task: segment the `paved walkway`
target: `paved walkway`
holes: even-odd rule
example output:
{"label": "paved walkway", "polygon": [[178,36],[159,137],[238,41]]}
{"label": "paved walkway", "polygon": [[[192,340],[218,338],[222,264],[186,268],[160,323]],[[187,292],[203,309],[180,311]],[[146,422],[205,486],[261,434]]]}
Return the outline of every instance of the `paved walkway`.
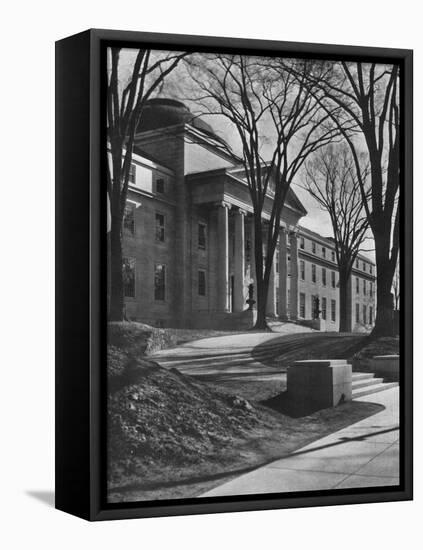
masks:
{"label": "paved walkway", "polygon": [[378,403],[386,407],[383,411],[304,447],[282,459],[278,460],[215,488],[199,496],[219,496],[312,490],[319,490],[398,485],[399,481],[399,387],[363,397],[356,400]]}

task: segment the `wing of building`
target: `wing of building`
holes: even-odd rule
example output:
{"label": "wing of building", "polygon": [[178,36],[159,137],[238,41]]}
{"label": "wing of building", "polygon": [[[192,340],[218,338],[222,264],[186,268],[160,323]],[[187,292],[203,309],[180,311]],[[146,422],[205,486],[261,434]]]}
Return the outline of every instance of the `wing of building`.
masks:
{"label": "wing of building", "polygon": [[[127,318],[159,326],[241,328],[252,326],[254,314],[247,301],[255,287],[254,248],[252,206],[244,170],[234,163],[226,151],[223,141],[206,122],[193,116],[184,104],[174,100],[158,99],[149,101],[144,111],[136,136],[124,224],[124,292]],[[268,316],[298,322],[324,330],[333,331],[339,328],[339,301],[338,272],[333,241],[301,226],[300,221],[307,213],[299,198],[290,189],[280,219],[281,233],[274,261],[268,298]],[[369,330],[373,324],[375,309],[375,265],[368,259],[359,255],[348,287],[350,330]],[[270,217],[272,194],[271,189],[263,211],[264,221]]]}

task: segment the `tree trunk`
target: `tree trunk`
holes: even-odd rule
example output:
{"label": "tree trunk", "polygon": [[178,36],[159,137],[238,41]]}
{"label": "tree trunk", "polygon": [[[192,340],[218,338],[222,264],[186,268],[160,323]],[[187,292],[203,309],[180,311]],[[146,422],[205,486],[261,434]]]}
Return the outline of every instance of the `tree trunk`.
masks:
{"label": "tree trunk", "polygon": [[377,263],[378,274],[377,281],[377,288],[376,292],[377,300],[377,309],[375,325],[372,331],[372,336],[394,336],[393,323],[393,303],[391,291],[392,278],[390,278],[388,273],[380,272],[379,269],[379,264]]}
{"label": "tree trunk", "polygon": [[393,319],[393,309],[392,286],[394,271],[391,266],[396,264],[396,257],[394,262],[390,262],[390,250],[389,233],[387,236],[386,232],[381,231],[379,232],[374,232],[376,255],[377,283],[376,295],[377,299],[377,305],[375,325],[372,331],[372,336],[394,336]]}
{"label": "tree trunk", "polygon": [[267,295],[268,293],[268,285],[266,286],[265,282],[262,278],[261,280],[257,279],[257,315],[256,322],[253,329],[262,330],[270,330],[266,320]]}
{"label": "tree trunk", "polygon": [[350,274],[350,270],[347,266],[339,265],[339,285],[340,307],[340,317],[339,332],[351,332],[351,321],[349,318],[351,314],[348,310],[348,286]]}
{"label": "tree trunk", "polygon": [[121,222],[117,216],[112,216],[111,230],[110,235],[110,302],[109,321],[124,321],[124,307],[123,284],[123,268],[122,239],[121,233],[122,229],[122,226]]}
{"label": "tree trunk", "polygon": [[254,241],[255,265],[257,289],[257,315],[256,322],[253,329],[262,330],[270,330],[267,324],[266,317],[267,300],[269,277],[266,278],[265,274],[263,271],[263,238],[261,222],[255,219],[254,228]]}

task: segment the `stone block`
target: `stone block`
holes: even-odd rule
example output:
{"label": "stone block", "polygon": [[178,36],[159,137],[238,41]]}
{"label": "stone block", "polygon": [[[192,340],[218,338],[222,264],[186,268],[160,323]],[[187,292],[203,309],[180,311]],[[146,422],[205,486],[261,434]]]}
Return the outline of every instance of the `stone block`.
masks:
{"label": "stone block", "polygon": [[287,371],[287,392],[289,400],[293,404],[296,413],[310,413],[317,410],[336,406],[352,399],[352,367],[344,360],[308,360],[295,362],[293,366],[289,367]]}
{"label": "stone block", "polygon": [[384,355],[382,356],[375,356],[370,359],[370,369],[374,372],[377,377],[382,377],[386,380],[393,381],[399,381],[400,373],[399,359],[399,355]]}

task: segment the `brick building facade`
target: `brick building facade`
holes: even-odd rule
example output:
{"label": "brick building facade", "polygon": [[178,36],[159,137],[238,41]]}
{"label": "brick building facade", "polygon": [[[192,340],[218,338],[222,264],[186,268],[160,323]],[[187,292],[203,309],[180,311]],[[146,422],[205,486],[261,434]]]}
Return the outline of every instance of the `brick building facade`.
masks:
{"label": "brick building facade", "polygon": [[[143,132],[137,133],[124,224],[124,291],[127,318],[159,326],[245,328],[252,325],[254,312],[247,311],[248,288],[251,283],[255,288],[254,248],[252,207],[244,171],[222,150],[222,141],[204,121],[194,118],[184,104],[171,100],[152,100],[146,108],[141,123]],[[333,241],[308,230],[299,223],[307,212],[294,192],[290,189],[281,216],[281,231],[270,283],[267,308],[269,316],[301,322],[325,330],[336,330],[339,326],[339,301],[338,274]],[[359,255],[349,284],[351,330],[368,330],[373,323],[375,314],[375,266],[369,259]],[[264,223],[270,216],[272,195],[271,188],[263,213]]]}

